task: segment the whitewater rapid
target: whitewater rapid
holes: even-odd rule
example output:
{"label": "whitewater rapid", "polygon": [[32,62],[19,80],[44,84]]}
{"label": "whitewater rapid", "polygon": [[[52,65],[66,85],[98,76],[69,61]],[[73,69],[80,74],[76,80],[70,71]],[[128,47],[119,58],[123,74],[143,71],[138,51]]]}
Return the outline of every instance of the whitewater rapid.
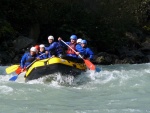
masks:
{"label": "whitewater rapid", "polygon": [[102,71],[98,73],[98,72],[89,71],[82,73],[79,77],[75,78],[69,76],[67,77],[62,77],[59,73],[55,73],[56,79],[50,82],[49,81],[48,77],[45,77],[25,83],[22,80],[14,82],[8,81],[10,77],[15,76],[12,74],[6,76],[5,69],[6,67],[0,66],[0,105],[1,109],[0,113],[5,113],[3,112],[12,113],[26,113],[24,112],[33,113],[150,113],[150,95],[149,97],[150,91],[149,87],[150,85],[150,64],[148,63],[146,64],[130,64],[120,65],[98,66]]}

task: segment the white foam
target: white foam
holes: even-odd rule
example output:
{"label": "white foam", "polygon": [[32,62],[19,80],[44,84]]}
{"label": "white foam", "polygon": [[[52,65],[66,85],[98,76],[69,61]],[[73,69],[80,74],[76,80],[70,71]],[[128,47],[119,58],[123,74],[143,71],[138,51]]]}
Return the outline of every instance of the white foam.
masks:
{"label": "white foam", "polygon": [[[101,70],[100,72],[96,72],[88,70],[87,71],[82,73],[77,78],[73,78],[75,77],[69,75],[63,76],[59,73],[51,74],[53,75],[48,75],[38,79],[27,82],[27,84],[45,84],[49,86],[55,87],[59,87],[64,85],[66,86],[70,85],[74,87],[79,87],[80,90],[80,86],[83,85],[85,85],[81,87],[83,88],[87,87],[92,89],[94,88],[94,84],[98,84],[102,85],[112,83],[117,83],[117,85],[121,85],[119,86],[126,84],[128,81],[141,76],[145,75],[150,73],[150,71],[148,68],[148,66],[150,65],[146,64],[146,68],[141,65],[126,65],[120,66],[116,65],[112,66],[103,66],[103,70],[101,66]],[[8,81],[13,75],[3,75],[1,76],[0,77],[0,81]],[[17,80],[15,81],[19,83],[21,82],[24,82],[24,77],[21,78],[21,75],[19,75]],[[141,69],[141,67],[143,68],[145,69]]]}
{"label": "white foam", "polygon": [[26,83],[28,84],[44,84],[43,79],[44,78],[38,78],[40,79],[31,80]]}
{"label": "white foam", "polygon": [[0,86],[0,94],[10,94],[8,93],[13,92],[13,88],[3,85],[4,86]]}
{"label": "white foam", "polygon": [[0,81],[3,82],[9,81],[10,78],[14,76],[12,74],[10,75],[0,75]]}
{"label": "white foam", "polygon": [[17,80],[16,78],[16,82],[21,83],[25,83],[25,78],[24,77],[26,72],[22,72],[24,73],[19,74]]}
{"label": "white foam", "polygon": [[38,79],[28,81],[27,84],[43,84],[48,86],[57,87],[62,87],[60,86],[66,84],[71,85],[73,83],[74,77],[69,75],[63,76],[59,73],[55,73],[55,74],[48,75]]}

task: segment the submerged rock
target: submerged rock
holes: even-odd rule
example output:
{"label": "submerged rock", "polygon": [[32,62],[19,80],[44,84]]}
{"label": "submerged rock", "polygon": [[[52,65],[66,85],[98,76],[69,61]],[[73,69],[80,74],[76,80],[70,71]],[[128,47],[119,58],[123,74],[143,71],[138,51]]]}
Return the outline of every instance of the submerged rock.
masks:
{"label": "submerged rock", "polygon": [[118,56],[104,52],[99,52],[101,53],[98,53],[97,57],[95,59],[95,63],[100,64],[104,64],[105,65],[109,64],[113,64],[116,58],[117,60],[118,58]]}

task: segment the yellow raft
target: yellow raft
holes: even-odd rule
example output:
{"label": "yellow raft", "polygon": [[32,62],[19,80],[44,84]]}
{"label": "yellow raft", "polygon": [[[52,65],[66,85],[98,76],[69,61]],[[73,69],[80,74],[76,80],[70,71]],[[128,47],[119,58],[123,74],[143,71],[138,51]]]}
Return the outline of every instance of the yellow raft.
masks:
{"label": "yellow raft", "polygon": [[26,72],[25,79],[26,81],[30,80],[37,79],[46,75],[47,75],[59,72],[60,73],[63,75],[71,75],[76,76],[80,74],[82,73],[80,72],[84,72],[87,69],[85,65],[83,60],[80,59],[76,60],[78,59],[68,58],[70,59],[66,58],[62,58],[54,57],[53,58],[43,59],[45,60],[40,60],[35,62],[30,66]]}

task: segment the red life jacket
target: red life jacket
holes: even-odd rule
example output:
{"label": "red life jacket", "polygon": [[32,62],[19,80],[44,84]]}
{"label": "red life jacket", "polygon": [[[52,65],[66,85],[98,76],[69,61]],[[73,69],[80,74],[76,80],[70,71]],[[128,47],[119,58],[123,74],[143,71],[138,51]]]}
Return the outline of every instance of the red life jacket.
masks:
{"label": "red life jacket", "polygon": [[71,43],[68,45],[72,48],[71,50],[68,46],[68,50],[65,52],[68,54],[75,54],[75,53],[72,49],[74,49],[74,51],[76,47],[76,43],[73,44]]}

